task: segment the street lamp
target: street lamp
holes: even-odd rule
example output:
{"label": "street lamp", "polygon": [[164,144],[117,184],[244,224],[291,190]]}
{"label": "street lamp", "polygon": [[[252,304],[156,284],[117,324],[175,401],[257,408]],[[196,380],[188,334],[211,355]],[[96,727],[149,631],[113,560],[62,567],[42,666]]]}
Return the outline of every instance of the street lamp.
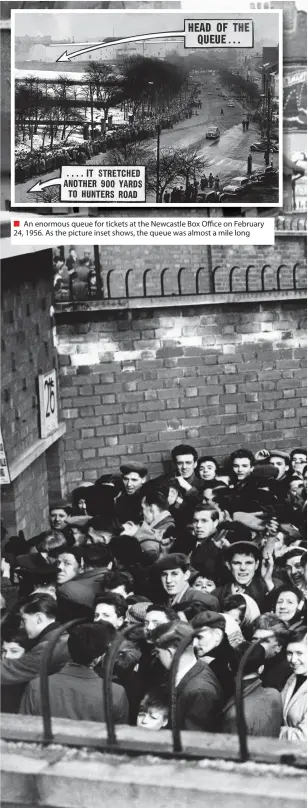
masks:
{"label": "street lamp", "polygon": [[160,124],[157,124],[156,128],[157,140],[157,154],[156,175],[156,202],[159,203],[160,201],[160,137],[161,129]]}

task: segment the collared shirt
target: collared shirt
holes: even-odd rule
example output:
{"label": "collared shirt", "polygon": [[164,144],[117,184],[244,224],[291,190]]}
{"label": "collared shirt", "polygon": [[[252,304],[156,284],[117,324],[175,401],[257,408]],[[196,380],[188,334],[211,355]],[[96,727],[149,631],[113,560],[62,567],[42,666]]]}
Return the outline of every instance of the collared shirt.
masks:
{"label": "collared shirt", "polygon": [[172,606],[180,602],[182,598],[183,595],[189,587],[189,583],[187,581],[186,583],[179,593],[178,593],[174,596],[169,598],[169,605]]}

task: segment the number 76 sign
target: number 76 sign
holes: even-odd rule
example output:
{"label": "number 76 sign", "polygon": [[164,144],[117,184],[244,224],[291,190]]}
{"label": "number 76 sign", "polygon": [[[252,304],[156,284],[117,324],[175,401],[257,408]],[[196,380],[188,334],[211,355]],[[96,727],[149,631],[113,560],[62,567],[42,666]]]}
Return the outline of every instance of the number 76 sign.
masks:
{"label": "number 76 sign", "polygon": [[58,411],[57,388],[57,379],[56,372],[54,369],[46,374],[41,374],[38,376],[39,396],[40,428],[41,438],[45,438],[53,432],[58,426]]}

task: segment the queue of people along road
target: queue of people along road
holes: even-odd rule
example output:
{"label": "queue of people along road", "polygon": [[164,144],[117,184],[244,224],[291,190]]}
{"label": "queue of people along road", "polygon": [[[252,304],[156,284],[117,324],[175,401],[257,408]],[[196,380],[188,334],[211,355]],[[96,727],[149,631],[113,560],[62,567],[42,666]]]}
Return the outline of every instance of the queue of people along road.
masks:
{"label": "queue of people along road", "polygon": [[9,536],[3,525],[2,548],[2,650],[1,671],[3,711],[34,715],[43,713],[38,676],[43,652],[60,625],[75,618],[82,620],[61,637],[49,664],[51,715],[76,720],[105,721],[101,682],[105,674],[106,652],[119,632],[130,627],[117,652],[112,685],[113,714],[115,722],[159,731],[170,725],[168,677],[178,645],[186,639],[175,680],[180,727],[189,730],[236,733],[235,679],[243,653],[257,640],[244,672],[243,693],[247,730],[252,735],[280,737],[294,746],[306,738],[306,559],[306,500],[307,450],[294,447],[289,453],[273,448],[252,453],[248,448],[237,448],[222,466],[212,454],[199,454],[192,445],[177,445],[171,453],[170,472],[150,480],[146,465],[129,460],[115,474],[102,476],[94,483],[85,481],[71,492],[70,500],[51,503],[49,528],[32,537]]}

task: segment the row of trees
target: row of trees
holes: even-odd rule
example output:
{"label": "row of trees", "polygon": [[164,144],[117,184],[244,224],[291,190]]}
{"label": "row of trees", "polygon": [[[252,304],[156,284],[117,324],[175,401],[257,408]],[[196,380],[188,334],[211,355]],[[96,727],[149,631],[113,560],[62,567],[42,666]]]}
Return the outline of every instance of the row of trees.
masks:
{"label": "row of trees", "polygon": [[53,81],[47,78],[43,81],[33,76],[16,82],[15,92],[16,137],[24,141],[28,135],[32,144],[33,136],[43,127],[43,133],[49,131],[52,148],[54,138],[60,133],[60,137],[63,142],[79,127],[85,122],[85,110],[90,109],[92,129],[93,130],[95,110],[99,110],[106,121],[110,107],[128,107],[133,115],[142,120],[150,113],[170,110],[175,100],[183,101],[189,94],[189,84],[184,62],[179,64],[160,59],[137,56],[119,60],[114,71],[110,73],[110,67],[103,62],[93,61],[87,63],[84,75],[77,79],[72,79],[63,74]]}

